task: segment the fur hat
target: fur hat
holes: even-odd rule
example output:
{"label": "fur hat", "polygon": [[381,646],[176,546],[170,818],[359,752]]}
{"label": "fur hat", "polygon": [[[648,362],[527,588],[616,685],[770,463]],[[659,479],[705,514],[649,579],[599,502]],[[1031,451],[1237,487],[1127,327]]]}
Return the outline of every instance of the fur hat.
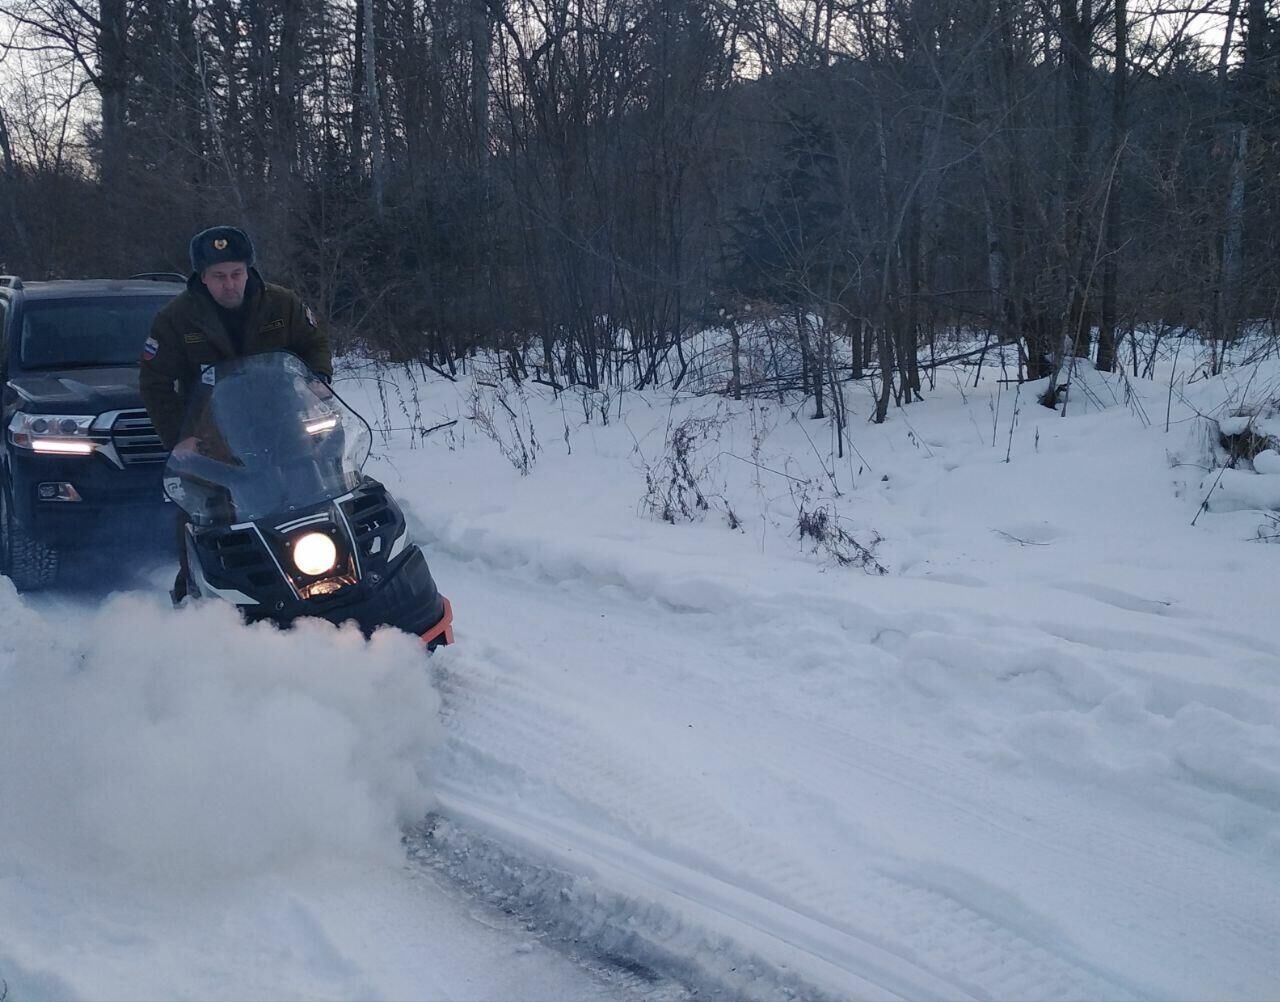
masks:
{"label": "fur hat", "polygon": [[243,262],[248,268],[254,264],[255,257],[253,243],[242,230],[229,226],[215,226],[204,230],[194,236],[189,244],[189,252],[192,269],[196,274],[202,274],[204,270],[213,265],[228,262]]}

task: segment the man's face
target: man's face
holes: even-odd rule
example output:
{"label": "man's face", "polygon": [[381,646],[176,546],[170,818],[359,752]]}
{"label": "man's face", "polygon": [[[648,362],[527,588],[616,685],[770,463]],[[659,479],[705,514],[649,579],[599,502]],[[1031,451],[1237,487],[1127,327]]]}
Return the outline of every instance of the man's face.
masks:
{"label": "man's face", "polygon": [[243,304],[248,275],[247,266],[241,262],[227,262],[213,265],[205,269],[201,278],[213,299],[222,307],[228,309],[237,309]]}

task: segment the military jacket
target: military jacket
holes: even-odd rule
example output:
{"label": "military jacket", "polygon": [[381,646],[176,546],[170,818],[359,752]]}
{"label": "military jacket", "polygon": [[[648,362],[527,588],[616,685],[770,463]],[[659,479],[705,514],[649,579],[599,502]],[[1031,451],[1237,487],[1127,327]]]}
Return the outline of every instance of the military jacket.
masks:
{"label": "military jacket", "polygon": [[156,317],[140,363],[140,391],[145,405],[164,447],[171,449],[176,444],[193,390],[199,383],[203,367],[234,357],[283,350],[296,354],[311,370],[329,377],[333,373],[329,339],[297,295],[285,288],[263,282],[256,270],[251,270],[242,352],[237,352],[214,303],[195,274],[188,282],[188,289],[173,299]]}

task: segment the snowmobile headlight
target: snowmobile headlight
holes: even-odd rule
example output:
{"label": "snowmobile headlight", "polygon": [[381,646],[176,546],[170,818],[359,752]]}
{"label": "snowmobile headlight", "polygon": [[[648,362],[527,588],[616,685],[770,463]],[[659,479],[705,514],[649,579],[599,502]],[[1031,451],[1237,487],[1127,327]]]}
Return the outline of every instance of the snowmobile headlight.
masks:
{"label": "snowmobile headlight", "polygon": [[318,532],[309,532],[300,537],[293,543],[293,560],[298,570],[304,574],[311,576],[321,575],[333,569],[337,561],[337,552],[335,544],[328,535]]}

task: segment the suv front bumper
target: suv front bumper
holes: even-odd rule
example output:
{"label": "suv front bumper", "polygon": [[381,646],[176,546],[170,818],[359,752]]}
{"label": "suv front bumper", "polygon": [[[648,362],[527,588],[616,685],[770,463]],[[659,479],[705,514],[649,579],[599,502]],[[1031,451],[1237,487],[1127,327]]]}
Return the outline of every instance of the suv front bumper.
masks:
{"label": "suv front bumper", "polygon": [[[151,463],[118,468],[101,454],[67,457],[12,449],[10,473],[15,516],[27,531],[61,550],[105,536],[122,539],[172,541],[175,507],[164,499],[162,481],[163,463]],[[81,501],[41,500],[39,492],[40,484],[71,484]]]}

